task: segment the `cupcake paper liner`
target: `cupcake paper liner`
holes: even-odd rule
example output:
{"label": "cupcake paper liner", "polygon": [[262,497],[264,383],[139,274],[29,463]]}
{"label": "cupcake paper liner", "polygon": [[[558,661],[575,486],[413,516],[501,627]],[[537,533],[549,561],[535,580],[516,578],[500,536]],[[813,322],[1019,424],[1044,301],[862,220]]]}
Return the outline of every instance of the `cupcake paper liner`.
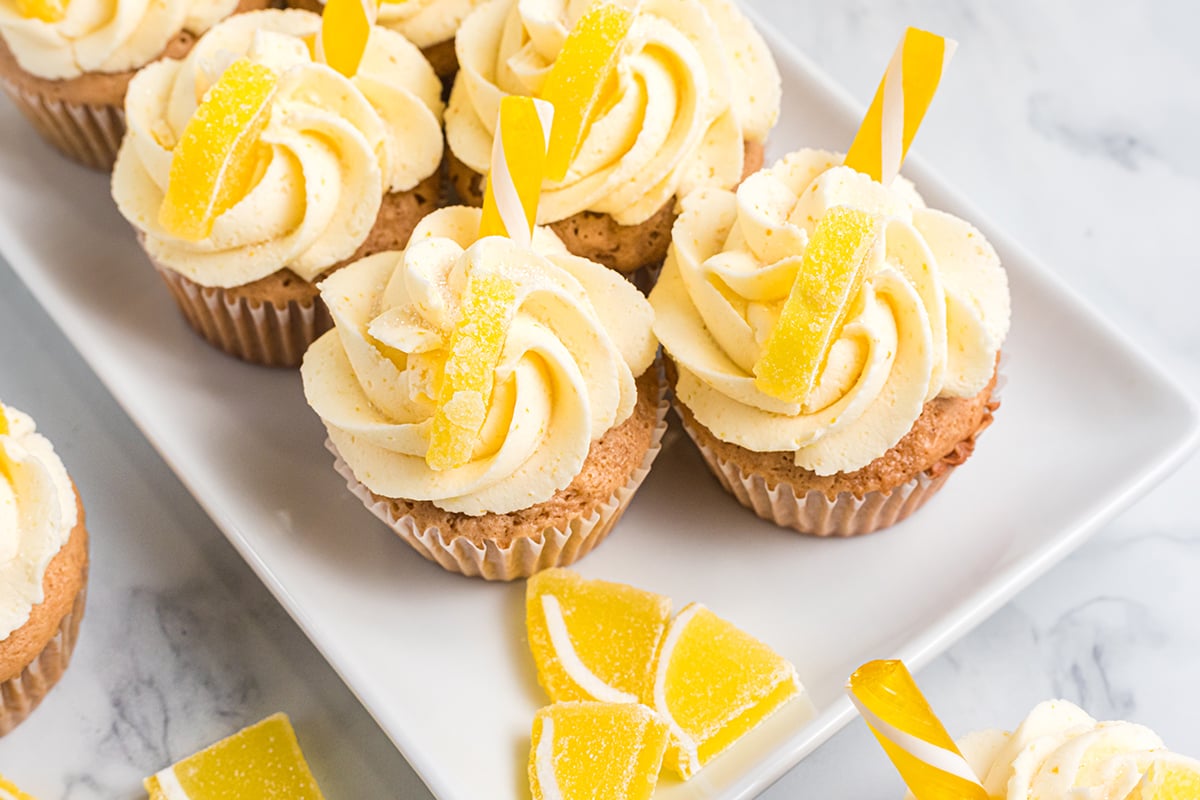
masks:
{"label": "cupcake paper liner", "polygon": [[233,296],[226,289],[203,286],[152,260],[156,269],[168,287],[189,325],[214,347],[245,361],[266,366],[294,367],[299,365],[308,346],[319,336],[333,326],[326,307],[314,296],[310,302],[302,303],[294,300],[281,307],[269,302],[256,302]]}
{"label": "cupcake paper liner", "polygon": [[3,78],[0,83],[6,93],[43,138],[71,159],[94,169],[108,171],[112,169],[125,129],[124,110],[119,106],[81,104],[49,99]]}
{"label": "cupcake paper liner", "polygon": [[463,537],[447,537],[436,527],[421,529],[410,515],[397,516],[389,502],[376,496],[356,478],[331,441],[326,440],[326,447],[335,457],[335,469],[347,482],[348,489],[374,514],[424,557],[449,571],[490,580],[507,581],[528,577],[543,569],[570,565],[593,550],[611,531],[648,473],[661,448],[662,438],[667,428],[666,415],[669,405],[666,396],[666,382],[660,374],[656,422],[646,454],[627,482],[587,517],[574,517],[564,528],[552,527],[543,530],[539,536],[522,536],[503,547],[489,541],[480,546]]}
{"label": "cupcake paper liner", "polygon": [[799,497],[792,485],[784,482],[772,486],[759,474],[745,472],[738,464],[723,458],[701,440],[691,423],[680,413],[675,414],[707,465],[726,491],[761,518],[806,534],[821,537],[849,537],[875,532],[900,522],[924,505],[945,483],[949,477],[972,453],[975,437],[992,422],[992,414],[999,406],[999,392],[1006,379],[998,374],[983,423],[971,436],[965,452],[960,451],[962,443],[932,467],[888,491],[873,491],[859,497],[850,492],[839,493],[832,501],[820,490],[812,490]]}
{"label": "cupcake paper liner", "polygon": [[46,646],[20,674],[0,684],[0,736],[7,734],[30,714],[59,680],[67,668],[77,641],[79,628],[84,612],[87,590],[87,576],[77,594],[71,609],[62,619],[55,635]]}

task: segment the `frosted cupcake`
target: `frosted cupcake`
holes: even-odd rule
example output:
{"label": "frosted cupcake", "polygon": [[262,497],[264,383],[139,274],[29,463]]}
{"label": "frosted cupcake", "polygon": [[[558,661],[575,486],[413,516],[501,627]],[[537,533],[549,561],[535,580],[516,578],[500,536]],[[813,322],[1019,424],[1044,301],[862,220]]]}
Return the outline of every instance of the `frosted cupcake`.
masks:
{"label": "frosted cupcake", "polygon": [[137,70],[159,58],[182,58],[201,34],[232,13],[269,7],[270,0],[30,0],[6,0],[0,3],[0,85],[43,137],[70,158],[96,169],[111,170],[124,130],[123,106],[126,89]]}
{"label": "frosted cupcake", "polygon": [[69,664],[84,610],[88,568],[88,538],[81,501],[62,463],[49,441],[36,432],[34,421],[24,413],[0,404],[0,735],[8,732],[27,717],[58,681]]}
{"label": "frosted cupcake", "polygon": [[[420,48],[446,86],[450,85],[458,69],[458,62],[455,52],[455,35],[463,20],[483,0],[383,0],[378,9],[377,24],[396,31]],[[319,13],[324,9],[324,0],[289,0],[289,6]]]}
{"label": "frosted cupcake", "polygon": [[[652,0],[641,4],[616,57],[615,73],[563,181],[544,184],[538,220],[553,229],[570,251],[630,275],[660,265],[669,244],[677,197],[703,185],[730,189],[762,163],[763,145],[780,112],[780,78],[766,44],[729,0]],[[549,11],[529,2],[490,0],[466,18],[455,41],[460,68],[445,116],[451,180],[463,199],[477,205],[482,199],[481,175],[488,170],[499,100],[507,94],[538,95],[572,27],[591,4],[584,2],[551,4]]]}
{"label": "frosted cupcake", "polygon": [[[356,75],[351,79],[313,60],[311,45],[322,19],[304,10],[241,14],[212,29],[185,60],[163,60],[142,71],[132,83],[126,105],[129,128],[113,174],[113,195],[121,212],[140,233],[144,247],[190,323],[211,344],[247,361],[275,365],[297,365],[306,346],[330,324],[314,283],[346,263],[372,253],[404,247],[415,224],[439,203],[442,152],[440,82],[418,49],[395,31],[373,28]],[[190,173],[174,161],[189,139],[189,122],[203,113],[220,118],[245,111],[250,95],[258,98],[258,136],[242,149],[243,186],[224,199],[228,209],[208,221],[208,229],[184,235],[164,222],[172,176],[179,171],[183,190],[231,172],[224,164],[201,163]],[[239,120],[228,134],[239,135],[253,123]],[[216,126],[201,125],[199,133],[221,138]],[[233,77],[224,71],[236,57],[239,73]]]}
{"label": "frosted cupcake", "polygon": [[[328,277],[319,287],[336,325],[307,352],[301,371],[307,400],[324,422],[339,471],[362,501],[422,555],[449,570],[496,580],[523,577],[547,567],[569,564],[590,551],[609,532],[644,477],[659,448],[665,410],[655,356],[650,306],[631,285],[603,266],[572,255],[549,229],[536,228],[530,249],[495,235],[478,240],[480,210],[453,206],[436,212],[420,222],[407,249],[366,258]],[[466,449],[448,448],[443,433],[475,411],[478,435],[458,442]],[[497,364],[464,369],[460,358],[494,347]],[[506,286],[508,301],[489,302],[479,286]],[[488,385],[474,396],[455,387],[474,377]],[[485,337],[490,324],[503,328]]]}
{"label": "frosted cupcake", "polygon": [[[977,435],[992,421],[996,362],[1011,319],[1007,281],[997,255],[978,230],[959,218],[926,207],[911,183],[899,176],[888,187],[843,165],[841,154],[802,149],[747,179],[735,192],[705,188],[685,197],[661,278],[649,298],[656,315],[655,329],[674,370],[676,407],[685,428],[724,487],[760,516],[805,533],[844,536],[872,531],[895,523],[922,505],[973,452]],[[814,230],[832,209],[852,208],[878,221],[879,230],[861,281],[849,299],[848,313],[811,388],[798,402],[784,401],[764,390],[755,372],[792,288]]]}

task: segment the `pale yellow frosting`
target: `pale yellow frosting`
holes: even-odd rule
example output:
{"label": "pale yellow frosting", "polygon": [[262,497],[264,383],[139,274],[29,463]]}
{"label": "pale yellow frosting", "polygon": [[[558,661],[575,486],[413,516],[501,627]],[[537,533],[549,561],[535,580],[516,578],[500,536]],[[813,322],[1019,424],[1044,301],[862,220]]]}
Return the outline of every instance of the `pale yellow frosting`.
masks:
{"label": "pale yellow frosting", "polygon": [[[319,285],[336,327],[310,346],[301,369],[306,397],[325,424],[328,435],[359,481],[380,496],[430,501],[444,510],[472,515],[509,513],[547,500],[579,473],[592,442],[631,416],[637,397],[635,378],[652,364],[657,346],[651,330],[652,312],[646,300],[617,273],[569,253],[550,229],[536,228],[531,250],[496,236],[476,241],[482,212],[475,208],[451,207],[433,213],[419,223],[406,250],[375,255],[337,271]],[[435,472],[425,461],[441,370],[463,290],[472,271],[494,272],[515,283],[519,305],[506,335],[484,431],[471,460],[461,467]]]}
{"label": "pale yellow frosting", "polygon": [[1200,764],[1169,752],[1160,738],[1147,727],[1124,721],[1098,722],[1077,706],[1065,700],[1054,700],[1038,704],[1014,731],[989,730],[972,733],[956,743],[991,797],[1001,800],[1124,800],[1154,761],[1188,762],[1191,769],[1200,769]]}
{"label": "pale yellow frosting", "polygon": [[[778,118],[780,103],[780,76],[764,41],[730,0],[643,0],[616,62],[616,94],[591,127],[564,181],[544,187],[538,221],[550,223],[585,210],[611,214],[622,225],[642,223],[675,197],[701,186],[734,187],[743,173],[743,139],[762,143]],[[487,172],[500,101],[507,94],[537,95],[571,27],[590,5],[589,0],[491,0],[472,12],[463,23],[455,42],[460,68],[446,113],[446,139],[455,156],[477,173]]]}
{"label": "pale yellow frosting", "polygon": [[414,44],[423,49],[452,40],[462,22],[473,9],[484,0],[383,0],[378,9],[377,24],[399,32]]}
{"label": "pale yellow frosting", "polygon": [[[438,169],[442,155],[440,82],[418,48],[393,31],[374,27],[357,75],[352,80],[313,60],[306,40],[317,32],[321,17],[303,10],[253,12],[235,16],[212,29],[183,61],[163,60],[141,71],[130,85],[126,103],[128,129],[112,176],[113,195],[122,214],[146,236],[145,246],[153,258],[203,286],[241,286],[287,267],[307,280],[354,253],[375,223],[384,193],[409,190]],[[198,242],[183,241],[161,227],[158,218],[168,181],[173,149],[205,93],[234,58],[244,55],[275,70],[279,77],[262,141],[270,146],[270,158],[260,179],[244,198],[217,219],[210,237]]]}
{"label": "pale yellow frosting", "polygon": [[[995,251],[974,227],[951,215],[926,208],[911,183],[899,177],[889,188],[841,165],[842,155],[803,149],[747,179],[735,192],[705,188],[685,197],[663,272],[649,299],[656,312],[655,333],[678,367],[677,397],[716,437],[756,452],[794,452],[796,465],[824,475],[861,469],[896,444],[911,427],[927,401],[936,397],[972,397],[988,384],[1010,321],[1008,282]],[[813,392],[802,403],[781,402],[756,388],[752,371],[793,283],[797,261],[818,221],[829,208],[845,205],[885,216],[883,243],[876,248],[869,272]]]}
{"label": "pale yellow frosting", "polygon": [[77,510],[74,489],[65,469],[49,441],[37,433],[34,421],[26,414],[7,406],[1,406],[9,424],[9,433],[0,436],[0,639],[5,638],[26,623],[34,606],[44,600],[43,582],[49,563],[65,544],[77,522]]}
{"label": "pale yellow frosting", "polygon": [[88,73],[118,73],[144,66],[161,55],[169,42],[184,30],[198,36],[235,11],[238,0],[69,0],[64,18],[57,23],[25,18],[18,13],[15,0],[0,0],[0,34],[23,70],[46,79],[69,79]]}

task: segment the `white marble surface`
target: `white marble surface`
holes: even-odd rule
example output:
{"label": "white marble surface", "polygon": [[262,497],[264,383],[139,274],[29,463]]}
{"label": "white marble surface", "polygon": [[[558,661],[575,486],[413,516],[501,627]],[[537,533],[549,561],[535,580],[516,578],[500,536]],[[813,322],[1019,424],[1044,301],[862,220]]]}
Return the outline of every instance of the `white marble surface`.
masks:
{"label": "white marble surface", "polygon": [[[1200,207],[1200,52],[1193,46],[1200,5],[1189,0],[1079,0],[964,3],[959,0],[819,3],[814,0],[748,0],[857,97],[866,101],[904,24],[914,24],[954,36],[963,45],[915,146],[950,180],[1200,395],[1200,317],[1190,308],[1200,262],[1190,241]],[[14,405],[35,410],[42,427],[57,443],[87,499],[91,526],[96,532],[88,613],[75,663],[62,683],[29,721],[0,742],[0,770],[43,799],[140,798],[140,777],[231,730],[282,707],[292,711],[315,769],[330,798],[427,798],[421,783],[295,625],[285,615],[9,271],[0,266],[0,395]],[[1134,719],[1156,728],[1174,749],[1200,757],[1200,685],[1193,676],[1200,659],[1200,517],[1192,497],[1200,477],[1200,461],[1195,459],[922,672],[918,678],[952,730],[1014,723],[1038,700],[1057,695],[1081,703],[1096,716]],[[863,725],[855,722],[794,769],[762,797],[898,798],[903,789]]]}

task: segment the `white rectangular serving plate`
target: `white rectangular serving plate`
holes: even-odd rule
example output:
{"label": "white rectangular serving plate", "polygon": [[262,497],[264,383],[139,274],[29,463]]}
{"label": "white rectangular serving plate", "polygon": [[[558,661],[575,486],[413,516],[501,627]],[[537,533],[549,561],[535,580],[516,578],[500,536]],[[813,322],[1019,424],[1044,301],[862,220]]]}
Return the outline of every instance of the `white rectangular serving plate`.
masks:
{"label": "white rectangular serving plate", "polygon": [[[708,606],[779,650],[796,665],[816,707],[815,719],[795,702],[684,785],[666,777],[655,796],[663,800],[742,799],[760,792],[852,718],[841,688],[852,669],[870,658],[901,657],[918,669],[1083,541],[1086,536],[1180,463],[1198,437],[1197,409],[1175,384],[1014,242],[993,228],[918,161],[906,168],[930,204],[974,221],[995,245],[1008,269],[1015,313],[1006,351],[1004,403],[971,460],[917,516],[886,533],[841,542],[809,539],[761,522],[723,492],[676,427],[638,496],[610,539],[577,566],[584,575],[621,581]],[[532,716],[547,700],[537,685],[524,634],[523,584],[494,585],[449,574],[418,556],[363,509],[334,472],[319,421],[305,405],[297,373],[247,366],[207,348],[186,326],[109,198],[107,178],[68,164],[42,144],[9,104],[1,104],[0,121],[0,251],[146,436],[350,687],[437,797],[449,800],[527,796],[525,766]],[[854,104],[785,42],[771,40],[784,77],[785,111],[771,139],[773,158],[804,144],[839,149],[849,142],[860,115]]]}

